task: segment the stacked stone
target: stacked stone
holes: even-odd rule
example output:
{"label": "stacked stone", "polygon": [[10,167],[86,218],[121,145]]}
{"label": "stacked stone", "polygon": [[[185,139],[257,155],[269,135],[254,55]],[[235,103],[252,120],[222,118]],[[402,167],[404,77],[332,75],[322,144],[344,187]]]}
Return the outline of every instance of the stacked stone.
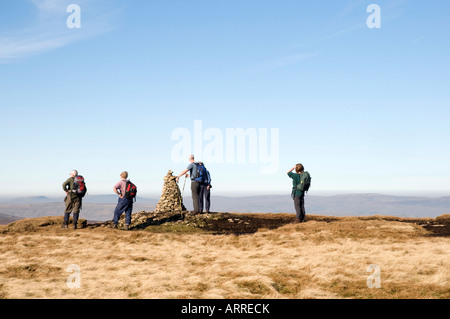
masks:
{"label": "stacked stone", "polygon": [[162,194],[158,203],[155,210],[156,213],[166,213],[171,212],[176,213],[180,213],[187,210],[184,206],[179,186],[176,182],[176,176],[171,175],[173,173],[170,169],[167,174],[164,178],[164,183],[163,185]]}

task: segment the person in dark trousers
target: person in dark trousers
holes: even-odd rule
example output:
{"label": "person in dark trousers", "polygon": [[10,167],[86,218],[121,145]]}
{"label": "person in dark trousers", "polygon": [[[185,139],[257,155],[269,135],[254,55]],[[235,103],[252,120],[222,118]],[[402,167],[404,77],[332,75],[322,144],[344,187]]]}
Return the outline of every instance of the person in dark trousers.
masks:
{"label": "person in dark trousers", "polygon": [[[304,168],[302,164],[297,164],[286,173],[293,181],[293,187],[291,196],[293,197],[295,210],[296,210],[296,222],[306,222],[305,218],[304,195],[304,191],[297,190],[297,185],[300,184],[300,174],[304,172]],[[296,173],[291,172],[295,170]]]}
{"label": "person in dark trousers", "polygon": [[187,168],[181,173],[177,176],[176,181],[178,183],[180,177],[184,175],[187,177],[190,176],[191,182],[191,187],[192,199],[194,210],[194,212],[198,213],[200,212],[199,207],[200,184],[200,183],[196,181],[195,180],[195,179],[197,175],[197,165],[195,164],[194,155],[190,155],[189,160],[190,163]]}
{"label": "person in dark trousers", "polygon": [[73,229],[77,229],[78,220],[80,211],[82,206],[82,198],[78,196],[78,195],[74,190],[74,179],[78,174],[77,170],[72,170],[70,173],[70,177],[61,185],[66,194],[66,196],[64,200],[65,204],[64,220],[61,228],[68,228],[69,221],[71,212],[73,214]]}
{"label": "person in dark trousers", "polygon": [[[209,171],[205,168],[206,173],[206,177],[205,181],[200,183],[199,205],[199,211],[203,213],[203,207],[205,207],[206,213],[209,213],[210,209],[210,190],[212,186],[211,185],[211,179]],[[202,162],[198,162],[198,164],[204,166]]]}
{"label": "person in dark trousers", "polygon": [[128,172],[125,171],[120,174],[121,180],[113,186],[113,191],[119,196],[117,205],[115,209],[114,214],[112,228],[117,228],[118,221],[123,212],[125,212],[125,230],[129,230],[129,227],[131,223],[131,217],[133,206],[133,199],[125,196],[126,186],[128,179]]}

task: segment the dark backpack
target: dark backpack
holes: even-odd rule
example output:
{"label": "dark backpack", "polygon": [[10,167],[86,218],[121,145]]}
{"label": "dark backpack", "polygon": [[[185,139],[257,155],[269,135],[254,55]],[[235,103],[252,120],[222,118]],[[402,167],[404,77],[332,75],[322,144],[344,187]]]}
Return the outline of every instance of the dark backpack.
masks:
{"label": "dark backpack", "polygon": [[301,183],[297,184],[297,190],[305,192],[308,192],[309,189],[311,184],[311,177],[309,173],[310,172],[304,171],[306,172],[300,173],[300,182]]}
{"label": "dark backpack", "polygon": [[73,192],[77,194],[79,197],[83,197],[86,195],[87,189],[85,182],[84,177],[80,175],[78,175],[74,177],[73,188]]}
{"label": "dark backpack", "polygon": [[197,168],[197,174],[195,179],[193,179],[197,182],[203,183],[207,181],[207,171],[204,165],[200,165],[199,163],[195,163]]}
{"label": "dark backpack", "polygon": [[131,199],[135,198],[137,193],[137,189],[136,185],[132,183],[132,182],[128,180],[126,183],[125,194],[124,196]]}

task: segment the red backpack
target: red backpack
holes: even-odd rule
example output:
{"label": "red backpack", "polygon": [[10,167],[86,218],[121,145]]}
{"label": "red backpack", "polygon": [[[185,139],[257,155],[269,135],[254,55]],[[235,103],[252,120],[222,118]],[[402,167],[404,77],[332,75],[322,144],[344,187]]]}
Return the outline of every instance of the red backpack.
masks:
{"label": "red backpack", "polygon": [[133,198],[135,199],[137,193],[137,189],[136,185],[132,183],[132,182],[128,180],[126,183],[125,193],[125,197],[133,199]]}
{"label": "red backpack", "polygon": [[73,188],[73,192],[77,194],[79,197],[83,197],[86,195],[87,189],[85,182],[84,177],[80,175],[78,175],[74,177]]}

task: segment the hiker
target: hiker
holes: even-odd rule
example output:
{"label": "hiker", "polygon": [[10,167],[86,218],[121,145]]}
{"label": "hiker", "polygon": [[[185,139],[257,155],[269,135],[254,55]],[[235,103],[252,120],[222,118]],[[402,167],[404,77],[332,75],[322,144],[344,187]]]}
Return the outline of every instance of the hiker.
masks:
{"label": "hiker", "polygon": [[205,206],[206,213],[209,213],[210,207],[210,189],[212,188],[211,183],[211,179],[209,171],[205,168],[203,162],[198,161],[198,168],[199,172],[203,167],[204,169],[204,174],[205,174],[204,178],[198,177],[201,179],[200,182],[199,206],[199,211],[203,213],[203,207]]}
{"label": "hiker", "polygon": [[124,170],[120,175],[121,180],[114,185],[113,190],[119,197],[117,205],[115,209],[114,214],[112,228],[117,228],[118,221],[123,212],[125,212],[125,230],[129,230],[129,227],[131,223],[131,217],[133,206],[133,198],[126,196],[127,183],[129,183],[128,176],[128,172]]}
{"label": "hiker", "polygon": [[189,160],[190,163],[185,170],[176,177],[176,182],[178,183],[180,177],[184,175],[185,175],[185,178],[190,177],[191,181],[191,187],[192,199],[194,210],[196,213],[200,212],[199,207],[200,184],[200,183],[195,180],[197,177],[197,164],[196,164],[194,159],[194,155],[190,155]]}
{"label": "hiker", "polygon": [[[305,213],[304,200],[305,192],[308,191],[310,183],[310,178],[309,173],[304,171],[304,166],[301,164],[297,164],[286,173],[293,181],[293,186],[291,195],[294,201],[294,205],[296,212],[296,222],[305,222]],[[291,172],[295,169],[295,173]]]}
{"label": "hiker", "polygon": [[70,177],[61,185],[66,194],[66,196],[64,200],[65,204],[64,220],[63,221],[62,228],[68,228],[69,221],[70,215],[73,211],[73,228],[77,230],[77,225],[80,211],[82,207],[82,199],[86,192],[86,186],[84,182],[84,178],[78,174],[78,170],[72,170],[70,173]]}

